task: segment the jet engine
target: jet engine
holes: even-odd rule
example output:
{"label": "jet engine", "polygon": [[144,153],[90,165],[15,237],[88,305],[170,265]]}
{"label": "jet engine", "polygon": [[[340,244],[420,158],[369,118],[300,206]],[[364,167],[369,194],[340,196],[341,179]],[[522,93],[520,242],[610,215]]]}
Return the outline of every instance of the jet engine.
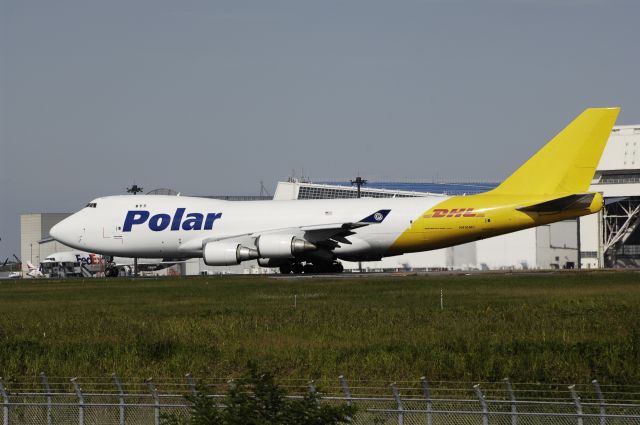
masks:
{"label": "jet engine", "polygon": [[205,245],[203,251],[203,258],[206,265],[215,266],[236,265],[243,261],[258,258],[258,251],[234,242],[219,241],[215,242],[210,242]]}
{"label": "jet engine", "polygon": [[305,252],[316,250],[317,248],[314,244],[298,237],[291,235],[268,234],[266,235],[262,235],[256,240],[256,244],[259,255],[262,258],[290,258]]}

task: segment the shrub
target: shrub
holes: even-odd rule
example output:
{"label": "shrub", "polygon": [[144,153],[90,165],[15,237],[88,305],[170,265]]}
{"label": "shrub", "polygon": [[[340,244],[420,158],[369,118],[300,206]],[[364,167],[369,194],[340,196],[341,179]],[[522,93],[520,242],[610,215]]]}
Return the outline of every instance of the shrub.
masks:
{"label": "shrub", "polygon": [[234,382],[229,392],[222,400],[209,397],[205,394],[187,397],[192,403],[191,416],[185,420],[175,415],[164,415],[162,425],[334,425],[350,423],[355,414],[355,408],[347,405],[335,405],[321,404],[317,392],[310,392],[300,399],[287,398],[284,390],[279,387],[271,373],[259,373],[255,367],[250,365],[248,373],[242,378]]}

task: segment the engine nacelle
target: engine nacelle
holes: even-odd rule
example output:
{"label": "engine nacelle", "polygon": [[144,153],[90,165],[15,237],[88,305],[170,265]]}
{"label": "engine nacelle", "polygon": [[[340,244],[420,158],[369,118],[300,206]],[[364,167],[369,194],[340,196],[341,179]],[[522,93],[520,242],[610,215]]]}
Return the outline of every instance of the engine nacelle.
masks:
{"label": "engine nacelle", "polygon": [[318,249],[315,245],[303,239],[298,238],[293,235],[288,235],[268,234],[266,235],[261,235],[256,241],[256,245],[258,249],[259,256],[262,258],[290,258],[298,254]]}
{"label": "engine nacelle", "polygon": [[254,259],[258,258],[258,250],[246,247],[234,242],[219,241],[217,242],[210,242],[205,245],[203,251],[203,259],[206,265],[213,266],[238,265],[242,261]]}

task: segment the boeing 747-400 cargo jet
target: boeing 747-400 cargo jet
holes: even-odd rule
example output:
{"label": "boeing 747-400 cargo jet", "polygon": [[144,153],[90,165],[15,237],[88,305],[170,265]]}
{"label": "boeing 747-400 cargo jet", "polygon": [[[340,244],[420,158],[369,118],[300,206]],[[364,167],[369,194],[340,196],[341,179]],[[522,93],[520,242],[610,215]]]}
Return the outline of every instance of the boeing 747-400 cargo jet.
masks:
{"label": "boeing 747-400 cargo jet", "polygon": [[207,265],[215,266],[236,264],[256,258],[261,266],[279,267],[282,273],[319,272],[341,272],[343,267],[338,261],[375,261],[384,257],[451,246],[597,212],[604,206],[602,194],[587,191],[620,108],[592,108],[585,111],[495,189],[480,194],[465,196],[436,196],[405,198],[270,201],[237,202],[178,196],[112,196],[94,199],[83,209],[51,228],[51,236],[62,243],[80,250],[114,256],[149,258],[179,258],[202,257]]}

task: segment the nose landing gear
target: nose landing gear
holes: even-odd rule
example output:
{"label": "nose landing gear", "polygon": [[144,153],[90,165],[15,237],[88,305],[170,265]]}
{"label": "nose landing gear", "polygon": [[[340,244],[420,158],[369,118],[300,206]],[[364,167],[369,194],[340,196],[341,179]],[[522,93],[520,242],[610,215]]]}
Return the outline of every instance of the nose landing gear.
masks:
{"label": "nose landing gear", "polygon": [[112,277],[118,277],[119,275],[119,270],[115,263],[112,257],[106,259],[105,270],[105,277],[111,278]]}

